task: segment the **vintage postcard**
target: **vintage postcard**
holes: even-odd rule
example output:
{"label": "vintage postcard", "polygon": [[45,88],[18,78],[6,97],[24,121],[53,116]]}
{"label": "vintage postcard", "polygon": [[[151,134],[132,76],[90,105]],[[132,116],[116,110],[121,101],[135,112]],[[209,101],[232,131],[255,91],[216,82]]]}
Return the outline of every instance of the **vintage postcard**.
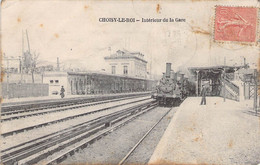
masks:
{"label": "vintage postcard", "polygon": [[260,36],[259,14],[260,0],[154,0],[150,1],[142,0],[103,1],[85,0],[58,0],[54,1],[44,0],[3,0],[1,4],[0,20],[1,38],[1,111],[0,163],[5,165],[22,164],[176,164],[256,165],[260,164],[259,64]]}

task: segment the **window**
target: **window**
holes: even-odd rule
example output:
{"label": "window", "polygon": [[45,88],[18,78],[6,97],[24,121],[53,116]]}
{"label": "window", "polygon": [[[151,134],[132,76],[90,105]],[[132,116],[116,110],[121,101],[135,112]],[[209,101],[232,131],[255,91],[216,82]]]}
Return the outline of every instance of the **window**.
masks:
{"label": "window", "polygon": [[59,83],[59,80],[55,80],[55,83]]}
{"label": "window", "polygon": [[125,75],[129,74],[128,73],[128,66],[124,66],[123,73]]}
{"label": "window", "polygon": [[51,80],[50,79],[50,83],[53,83],[55,81]]}
{"label": "window", "polygon": [[112,74],[116,74],[116,66],[112,66]]}

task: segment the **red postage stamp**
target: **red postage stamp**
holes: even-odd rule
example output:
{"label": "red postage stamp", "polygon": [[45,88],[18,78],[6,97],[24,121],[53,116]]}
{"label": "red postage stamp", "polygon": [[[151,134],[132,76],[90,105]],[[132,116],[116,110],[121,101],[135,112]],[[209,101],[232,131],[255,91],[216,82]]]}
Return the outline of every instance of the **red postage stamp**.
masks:
{"label": "red postage stamp", "polygon": [[243,7],[232,7],[220,6],[216,6],[215,24],[214,35],[214,39],[218,41],[229,41],[250,42],[255,42],[256,40],[257,28],[257,8]]}

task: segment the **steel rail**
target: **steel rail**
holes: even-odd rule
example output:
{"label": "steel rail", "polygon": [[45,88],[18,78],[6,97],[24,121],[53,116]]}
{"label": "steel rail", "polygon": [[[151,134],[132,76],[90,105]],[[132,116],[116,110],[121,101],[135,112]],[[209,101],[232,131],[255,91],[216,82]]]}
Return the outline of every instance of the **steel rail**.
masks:
{"label": "steel rail", "polygon": [[135,145],[126,155],[118,164],[119,165],[123,165],[124,163],[135,150],[147,136],[162,120],[172,109],[171,107],[155,124],[145,133],[145,134]]}
{"label": "steel rail", "polygon": [[[42,140],[42,139],[50,137],[54,135],[57,135],[59,133],[63,133],[65,131],[69,131],[67,130],[74,129],[79,127],[82,128],[80,127],[85,127],[92,122],[98,120],[102,117],[104,117],[102,116],[100,117],[98,117],[89,121],[88,121],[78,124],[72,126],[56,132],[52,133],[49,134],[35,139],[28,141],[24,143],[20,144],[19,145],[8,148],[1,151],[2,153],[5,152],[12,150],[12,149],[27,145],[34,142],[38,140]],[[108,115],[110,115],[109,113]]]}
{"label": "steel rail", "polygon": [[145,99],[134,101],[127,103],[125,103],[113,106],[104,108],[97,110],[92,111],[79,114],[66,117],[60,119],[54,120],[47,122],[31,126],[20,129],[14,130],[0,134],[4,137],[10,136],[14,134],[22,133],[22,132],[38,128],[51,125],[51,124],[55,124],[61,122],[73,119],[79,117],[84,116],[95,113],[111,109],[130,104],[135,103],[146,100],[148,100],[151,98],[146,98],[148,99]]}
{"label": "steel rail", "polygon": [[[86,122],[78,127],[68,130],[62,133],[58,132],[55,136],[33,144],[26,146],[23,148],[19,148],[18,150],[7,153],[6,153],[1,157],[4,164],[11,164],[18,160],[20,160],[28,157],[29,156],[39,152],[53,146],[61,143],[69,139],[73,139],[73,137],[80,136],[79,138],[73,140],[71,140],[75,142],[69,142],[69,144],[72,143],[79,141],[79,139],[85,138],[90,135],[87,133],[92,130],[94,130],[94,133],[100,129],[96,129],[98,128],[102,129],[102,125],[106,124],[107,122],[111,122],[114,120],[118,120],[119,117],[123,115],[128,115],[135,111],[151,104],[151,102],[147,103],[127,108],[123,110],[99,117],[93,120]],[[39,156],[33,160],[34,161],[39,159],[38,157],[42,157],[41,153],[40,156]],[[62,145],[57,148],[62,149]],[[63,148],[67,146],[66,143],[63,147]],[[80,135],[82,134],[86,134],[84,136]],[[47,152],[50,153],[52,152]]]}
{"label": "steel rail", "polygon": [[131,93],[127,95],[118,95],[106,96],[80,97],[74,98],[70,98],[55,100],[38,101],[26,103],[17,104],[13,105],[4,105],[7,103],[2,104],[1,107],[1,113],[14,111],[13,113],[18,110],[42,109],[51,108],[52,106],[56,106],[54,107],[58,106],[56,105],[65,106],[73,104],[79,104],[86,103],[87,101],[91,102],[96,101],[100,101],[104,100],[120,98],[127,97],[136,96],[149,95],[148,91],[147,93]]}
{"label": "steel rail", "polygon": [[[131,95],[115,96],[108,96],[92,98],[78,99],[76,101],[74,97],[72,100],[68,100],[64,102],[64,100],[60,101],[53,101],[40,103],[15,105],[15,107],[13,107],[1,106],[1,116],[3,116],[21,113],[27,112],[31,112],[48,109],[67,106],[76,105],[94,102],[101,101],[116,99],[121,98],[130,98],[141,97],[146,95],[148,94],[129,94]],[[12,110],[7,111],[6,108],[11,108]],[[16,108],[18,109],[15,109]]]}
{"label": "steel rail", "polygon": [[118,128],[119,128],[124,125],[133,120],[137,117],[148,111],[153,109],[157,107],[159,105],[156,103],[157,104],[150,107],[146,107],[148,108],[134,115],[129,117],[129,118],[124,119],[120,122],[116,124],[112,127],[102,131],[101,132],[96,134],[85,141],[79,144],[78,144],[74,147],[63,153],[62,153],[48,161],[47,162],[46,164],[48,165],[57,164],[61,162],[67,157],[72,155],[79,150],[86,147],[87,145],[92,143],[94,141],[101,138],[106,135]]}
{"label": "steel rail", "polygon": [[[1,120],[0,118],[1,122],[9,121],[11,120],[23,118],[35,116],[47,114],[59,112],[69,110],[91,106],[97,105],[100,104],[108,103],[113,102],[125,100],[134,98],[143,97],[145,96],[133,96],[135,97],[130,97],[118,99],[114,99],[103,101],[92,102],[83,104],[77,105],[66,106],[65,108],[60,108],[58,105],[58,108],[55,108],[43,110],[39,112],[31,113],[23,115],[10,115],[7,117],[2,117]],[[10,116],[12,117],[9,117]]]}

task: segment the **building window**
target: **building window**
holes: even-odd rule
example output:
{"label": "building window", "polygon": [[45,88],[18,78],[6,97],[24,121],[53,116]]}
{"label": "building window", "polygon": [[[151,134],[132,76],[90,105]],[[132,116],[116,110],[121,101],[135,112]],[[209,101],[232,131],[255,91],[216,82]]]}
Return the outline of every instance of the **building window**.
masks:
{"label": "building window", "polygon": [[126,66],[124,66],[123,73],[125,75],[129,74],[128,73],[128,67]]}
{"label": "building window", "polygon": [[55,81],[51,80],[50,79],[50,83],[53,83]]}
{"label": "building window", "polygon": [[116,66],[112,66],[112,74],[116,74]]}
{"label": "building window", "polygon": [[59,80],[55,80],[55,83],[59,83]]}

